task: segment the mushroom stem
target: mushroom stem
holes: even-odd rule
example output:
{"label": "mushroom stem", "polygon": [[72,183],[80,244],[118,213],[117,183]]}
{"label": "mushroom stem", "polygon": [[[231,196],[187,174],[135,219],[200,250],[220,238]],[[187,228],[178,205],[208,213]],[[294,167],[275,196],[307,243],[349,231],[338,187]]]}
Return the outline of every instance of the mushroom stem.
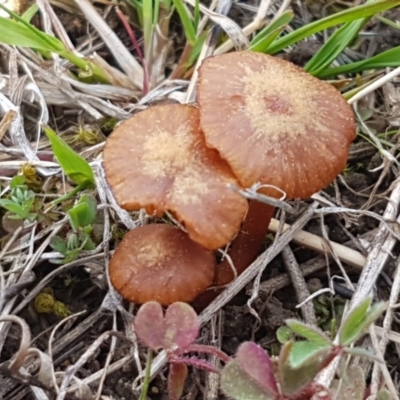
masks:
{"label": "mushroom stem", "polygon": [[[243,273],[246,269],[255,259],[261,251],[268,228],[274,212],[274,207],[257,201],[251,201],[249,204],[249,209],[240,231],[234,240],[228,253],[236,270],[237,275]],[[227,258],[225,258],[217,267],[214,283],[217,286],[225,285],[231,282],[234,278],[234,274]]]}
{"label": "mushroom stem", "polygon": [[[257,201],[250,201],[248,211],[246,217],[238,234],[232,243],[228,253],[236,270],[236,274],[239,275],[245,271],[247,267],[251,265],[261,251],[268,228],[274,212],[274,207]],[[210,289],[199,295],[195,300],[193,304],[198,312],[203,309],[223,291],[223,286],[229,284],[234,278],[234,274],[227,258],[225,258],[217,267],[213,286],[218,286],[214,289]]]}

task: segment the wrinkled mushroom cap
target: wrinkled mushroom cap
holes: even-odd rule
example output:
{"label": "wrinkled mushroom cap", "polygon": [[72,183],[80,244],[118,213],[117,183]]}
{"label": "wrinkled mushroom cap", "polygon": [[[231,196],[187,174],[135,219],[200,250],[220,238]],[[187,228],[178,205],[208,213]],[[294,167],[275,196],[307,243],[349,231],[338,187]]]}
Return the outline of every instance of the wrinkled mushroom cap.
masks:
{"label": "wrinkled mushroom cap", "polygon": [[215,271],[215,259],[212,252],[205,249],[191,240],[185,232],[166,224],[153,224],[134,229],[126,234],[112,256],[109,267],[110,280],[115,289],[126,299],[132,302],[140,304],[150,301],[156,301],[163,305],[168,305],[177,301],[190,302],[211,285]]}
{"label": "wrinkled mushroom cap", "polygon": [[[329,184],[345,168],[350,144],[356,136],[355,122],[352,110],[340,93],[331,85],[308,74],[293,64],[275,57],[253,52],[236,52],[206,59],[199,69],[198,100],[200,107],[201,126],[208,145],[218,150],[222,156],[229,164],[243,186],[248,187],[258,182],[275,186],[286,192],[288,198],[307,198]],[[282,196],[277,190],[263,190],[268,195]]]}
{"label": "wrinkled mushroom cap", "polygon": [[106,177],[117,201],[122,208],[129,210],[137,210],[144,207],[149,214],[171,211],[186,228],[191,239],[211,250],[223,246],[231,240],[238,230],[247,210],[247,201],[228,187],[230,183],[238,186],[238,182],[227,163],[221,158],[217,151],[206,146],[203,134],[200,130],[198,109],[192,106],[177,104],[169,104],[150,108],[135,115],[117,127],[107,141],[103,155]]}

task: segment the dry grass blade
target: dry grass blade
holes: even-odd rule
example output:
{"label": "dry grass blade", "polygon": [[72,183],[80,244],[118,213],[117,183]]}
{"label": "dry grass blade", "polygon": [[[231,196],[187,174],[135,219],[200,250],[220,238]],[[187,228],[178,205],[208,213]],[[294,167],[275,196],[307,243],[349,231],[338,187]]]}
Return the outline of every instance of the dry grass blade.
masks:
{"label": "dry grass blade", "polygon": [[113,336],[129,343],[125,336],[118,332],[112,331],[106,331],[97,338],[88,348],[75,364],[67,368],[61,385],[57,396],[57,400],[64,400],[67,393],[68,388],[70,381],[74,376],[77,371],[83,366],[94,353],[97,348],[106,340],[111,336]]}
{"label": "dry grass blade", "polygon": [[[355,267],[361,268],[364,266],[366,259],[361,253],[355,250],[334,242],[330,241],[330,245],[334,252],[338,257],[341,260]],[[318,236],[305,231],[300,231],[294,236],[293,241],[298,244],[305,247],[316,251],[324,254],[327,249],[323,239]],[[276,233],[279,227],[279,221],[275,219],[272,219],[269,228],[270,231]],[[283,227],[283,231],[290,229],[290,225],[285,224]]]}
{"label": "dry grass blade", "polygon": [[[304,303],[310,295],[310,293],[307,287],[304,277],[295,257],[289,245],[288,245],[283,248],[282,253],[283,260],[287,271],[291,278],[292,283],[296,293],[297,299],[299,303]],[[317,319],[314,308],[312,302],[307,302],[301,306],[302,315],[305,322],[312,325],[317,325]]]}
{"label": "dry grass blade", "polygon": [[[272,293],[281,289],[291,284],[292,281],[290,277],[287,273],[283,273],[273,277],[265,281],[260,284],[259,292],[259,296],[262,296],[264,298],[268,298]],[[300,264],[300,268],[303,276],[307,276],[324,268],[327,266],[326,258],[323,254],[318,256]],[[360,238],[369,242],[372,242],[376,234],[376,230],[374,230],[361,236]],[[342,246],[350,246],[354,245],[351,241],[346,243]],[[361,265],[356,267],[357,271],[361,271],[362,267]],[[247,290],[247,294],[251,296],[251,290]]]}
{"label": "dry grass blade", "polygon": [[25,360],[28,355],[28,351],[30,346],[31,340],[31,336],[30,329],[27,323],[21,318],[16,316],[10,315],[0,316],[0,322],[8,322],[15,323],[19,325],[21,329],[21,336],[19,348],[17,353],[14,358],[11,362],[7,362],[0,365],[0,370],[8,369],[11,375],[16,374],[23,365]]}
{"label": "dry grass blade", "polygon": [[[229,18],[225,16],[212,11],[200,4],[200,11],[215,23],[219,25],[227,34],[230,38],[236,50],[243,50],[249,48],[249,42],[247,38],[243,33],[240,27],[233,21]],[[194,7],[195,5],[195,0],[184,0],[189,4]]]}
{"label": "dry grass blade", "polygon": [[[392,288],[385,317],[383,323],[380,342],[379,343],[379,348],[382,354],[385,354],[386,348],[389,338],[389,332],[391,328],[394,316],[394,311],[392,307],[396,304],[399,297],[400,291],[400,263],[397,259],[396,271],[395,269],[393,284],[392,282]],[[380,368],[378,364],[374,364],[372,376],[371,381],[371,395],[376,395],[379,389],[380,379]]]}
{"label": "dry grass blade", "polygon": [[131,89],[138,88],[143,90],[143,69],[139,63],[131,54],[128,50],[121,42],[115,33],[99,14],[93,5],[88,0],[75,0],[76,3],[80,8],[89,22],[93,25],[125,73],[129,78],[132,84]]}

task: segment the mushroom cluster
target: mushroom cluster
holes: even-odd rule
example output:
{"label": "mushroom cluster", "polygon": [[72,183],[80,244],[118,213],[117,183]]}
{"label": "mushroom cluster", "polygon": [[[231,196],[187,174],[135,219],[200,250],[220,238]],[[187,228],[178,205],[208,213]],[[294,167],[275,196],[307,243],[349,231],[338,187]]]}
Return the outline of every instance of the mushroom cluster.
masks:
{"label": "mushroom cluster", "polygon": [[284,191],[286,198],[307,198],[331,183],[346,165],[350,143],[355,139],[355,122],[352,109],[334,87],[313,77],[289,62],[263,54],[244,51],[207,58],[199,68],[198,106],[177,104],[155,106],[138,113],[117,127],[107,141],[104,151],[103,160],[106,177],[117,201],[122,208],[129,210],[145,209],[147,213],[159,216],[169,210],[188,232],[160,224],[138,228],[127,234],[115,252],[110,264],[110,278],[115,288],[127,299],[139,303],[155,299],[164,305],[176,301],[191,301],[211,285],[225,285],[233,279],[234,274],[226,260],[214,267],[212,251],[232,241],[229,254],[239,275],[258,255],[273,212],[273,207],[260,203],[248,203],[241,195],[231,189],[232,185],[246,189],[257,183],[264,185],[262,193],[279,198]]}

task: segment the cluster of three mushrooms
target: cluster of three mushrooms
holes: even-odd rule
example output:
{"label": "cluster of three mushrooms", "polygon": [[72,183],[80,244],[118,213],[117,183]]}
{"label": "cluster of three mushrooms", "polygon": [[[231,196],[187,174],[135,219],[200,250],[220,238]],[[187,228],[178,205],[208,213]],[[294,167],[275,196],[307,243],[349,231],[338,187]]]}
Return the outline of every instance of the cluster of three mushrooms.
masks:
{"label": "cluster of three mushrooms", "polygon": [[[147,226],[129,232],[116,250],[110,264],[110,274],[113,285],[128,300],[139,303],[151,300],[166,304],[179,300],[190,301],[212,284],[224,285],[232,279],[233,273],[225,260],[215,270],[215,260],[211,251],[225,245],[242,229],[233,242],[230,253],[238,273],[242,272],[258,252],[274,208],[258,203],[249,204],[242,196],[231,189],[230,184],[245,188],[257,183],[270,185],[261,192],[273,196],[282,195],[273,186],[283,190],[289,198],[307,198],[330,183],[345,168],[350,143],[355,138],[355,125],[352,111],[339,92],[330,85],[315,78],[288,62],[258,53],[237,52],[205,60],[199,70],[198,99],[199,107],[176,104],[152,107],[137,114],[117,127],[106,143],[104,154],[104,165],[107,179],[119,204],[128,211],[143,208],[150,214],[162,215],[166,211],[170,211],[186,229],[188,234],[166,225]],[[161,272],[168,262],[174,267],[168,273]],[[184,294],[179,293],[178,282],[188,289]]]}

